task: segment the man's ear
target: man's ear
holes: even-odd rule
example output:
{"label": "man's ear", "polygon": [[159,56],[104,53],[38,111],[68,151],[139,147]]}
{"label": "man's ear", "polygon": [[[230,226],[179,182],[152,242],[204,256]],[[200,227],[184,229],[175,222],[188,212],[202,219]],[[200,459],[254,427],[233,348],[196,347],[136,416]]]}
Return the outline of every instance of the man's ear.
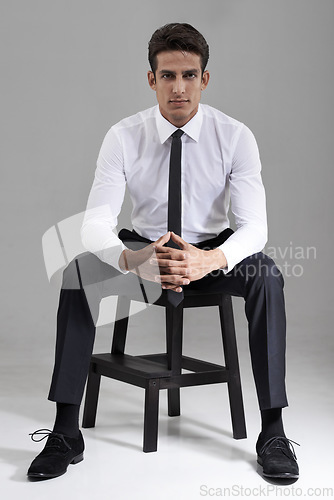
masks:
{"label": "man's ear", "polygon": [[201,90],[205,90],[207,87],[209,82],[210,76],[209,72],[208,71],[204,71],[203,76],[202,74],[202,79]]}
{"label": "man's ear", "polygon": [[149,86],[150,86],[152,90],[156,90],[156,85],[154,73],[152,71],[148,71],[148,74],[147,72]]}

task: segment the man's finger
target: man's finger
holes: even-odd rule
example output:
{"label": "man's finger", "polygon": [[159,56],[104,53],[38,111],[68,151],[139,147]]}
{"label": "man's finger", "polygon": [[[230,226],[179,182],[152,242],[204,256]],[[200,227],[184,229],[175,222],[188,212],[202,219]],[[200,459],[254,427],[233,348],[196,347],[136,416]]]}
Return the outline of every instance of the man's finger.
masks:
{"label": "man's finger", "polygon": [[150,264],[155,265],[156,265],[162,268],[167,267],[183,267],[185,264],[183,260],[168,259],[168,257],[164,258],[163,256],[162,258],[156,257],[152,257],[150,260]]}
{"label": "man's finger", "polygon": [[171,232],[169,230],[167,233],[163,235],[157,240],[153,243],[154,248],[155,247],[158,246],[163,245],[169,241],[171,236]]}
{"label": "man's finger", "polygon": [[182,277],[179,275],[173,275],[167,274],[165,275],[156,275],[155,277],[155,281],[162,284],[167,283],[171,284],[175,286],[180,285],[188,285],[191,281],[187,278]]}
{"label": "man's finger", "polygon": [[158,252],[163,253],[170,255],[171,254],[171,250],[173,250],[169,247],[166,247],[158,245],[155,246],[157,254]]}
{"label": "man's finger", "polygon": [[162,260],[181,261],[186,259],[186,255],[182,251],[178,250],[171,252],[167,250],[167,252],[161,251],[160,252],[160,248],[156,250],[156,256],[155,256],[158,261]]}
{"label": "man's finger", "polygon": [[164,289],[167,289],[172,290],[179,293],[180,292],[182,292],[182,287],[177,286],[169,284],[166,284],[162,285],[163,290]]}
{"label": "man's finger", "polygon": [[178,235],[173,232],[171,232],[171,238],[181,249],[185,249],[190,245]]}

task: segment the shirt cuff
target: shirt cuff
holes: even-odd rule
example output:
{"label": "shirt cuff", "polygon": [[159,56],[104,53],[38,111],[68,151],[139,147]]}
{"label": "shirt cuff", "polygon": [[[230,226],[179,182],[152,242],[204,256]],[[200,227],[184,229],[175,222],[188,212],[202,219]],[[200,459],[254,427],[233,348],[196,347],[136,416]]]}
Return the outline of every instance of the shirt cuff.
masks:
{"label": "shirt cuff", "polygon": [[227,261],[227,267],[222,269],[225,274],[229,273],[244,257],[244,250],[242,246],[238,243],[234,241],[229,238],[221,246],[217,247],[222,250],[224,254]]}
{"label": "shirt cuff", "polygon": [[121,242],[117,245],[110,246],[110,247],[106,246],[106,248],[98,252],[99,255],[98,255],[100,259],[115,268],[115,269],[123,274],[127,274],[129,271],[121,269],[119,265],[119,260],[122,253],[127,247],[120,241]]}

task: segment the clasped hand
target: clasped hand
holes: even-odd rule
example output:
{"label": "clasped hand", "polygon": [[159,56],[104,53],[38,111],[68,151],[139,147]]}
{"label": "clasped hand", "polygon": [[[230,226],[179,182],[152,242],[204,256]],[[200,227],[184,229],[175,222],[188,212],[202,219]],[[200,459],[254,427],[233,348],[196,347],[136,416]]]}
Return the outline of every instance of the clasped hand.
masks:
{"label": "clasped hand", "polygon": [[[119,263],[122,269],[130,271],[149,281],[155,281],[161,283],[162,288],[182,292],[181,286],[187,285],[192,281],[198,280],[214,270],[223,268],[227,265],[225,255],[220,249],[208,250],[202,250],[186,242],[179,236],[171,232],[167,233],[154,242],[142,249],[135,251],[127,249],[123,251]],[[164,246],[171,239],[180,247],[179,249]]]}

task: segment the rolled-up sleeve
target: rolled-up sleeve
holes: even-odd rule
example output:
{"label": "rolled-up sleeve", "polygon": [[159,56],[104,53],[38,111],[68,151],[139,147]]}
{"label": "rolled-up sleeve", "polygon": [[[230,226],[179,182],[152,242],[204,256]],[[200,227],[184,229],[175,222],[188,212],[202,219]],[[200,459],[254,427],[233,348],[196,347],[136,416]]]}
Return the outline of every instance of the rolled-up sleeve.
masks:
{"label": "rolled-up sleeve", "polygon": [[121,142],[114,127],[112,127],[106,135],[101,147],[98,158],[94,181],[88,199],[87,206],[81,230],[81,236],[82,242],[85,248],[96,255],[103,261],[111,265],[121,272],[126,273],[119,268],[118,262],[122,251],[126,248],[117,235],[115,231],[117,224],[117,219],[123,203],[126,185],[126,179],[124,171],[122,148]]}
{"label": "rolled-up sleeve", "polygon": [[219,247],[223,251],[227,261],[227,266],[224,270],[225,273],[229,272],[240,262],[247,257],[262,250],[266,243],[267,239],[267,221],[265,192],[261,176],[261,164],[258,147],[253,133],[243,124],[239,133],[235,139],[235,144],[230,175],[229,176],[229,185],[231,205],[231,209],[234,216],[237,229],[231,237]]}

